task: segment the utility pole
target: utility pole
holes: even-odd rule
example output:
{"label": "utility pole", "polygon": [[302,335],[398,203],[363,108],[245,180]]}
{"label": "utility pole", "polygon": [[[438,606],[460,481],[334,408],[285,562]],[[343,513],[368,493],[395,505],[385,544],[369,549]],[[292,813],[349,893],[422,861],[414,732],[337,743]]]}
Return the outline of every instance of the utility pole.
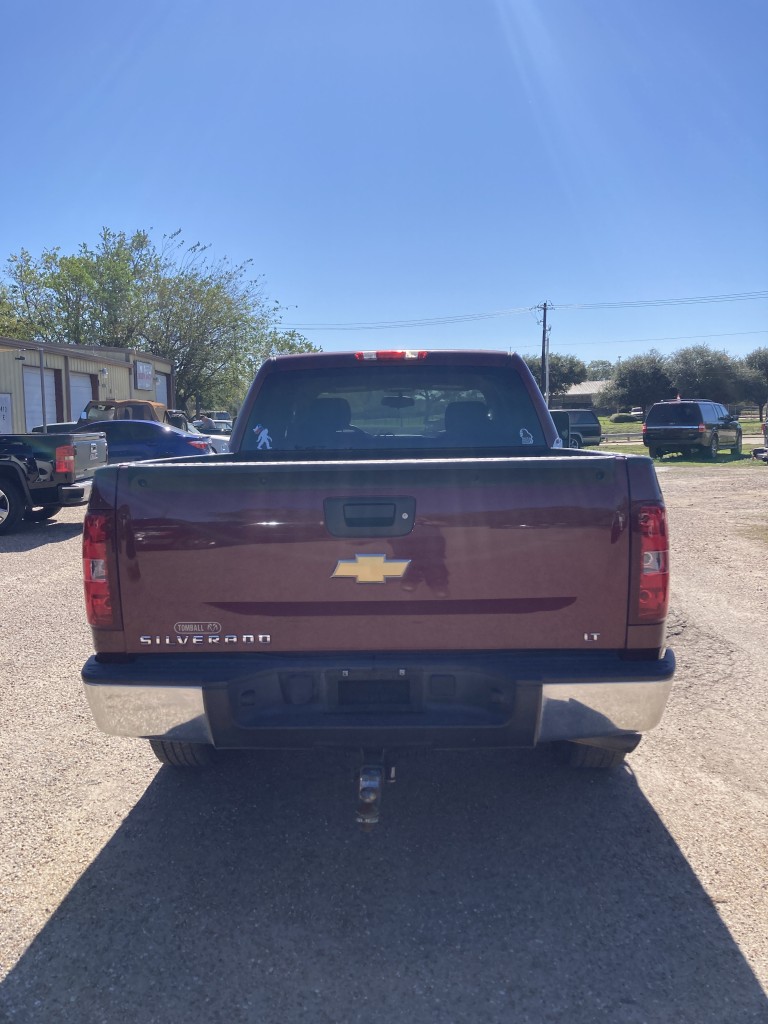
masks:
{"label": "utility pole", "polygon": [[38,351],[39,355],[40,388],[41,392],[41,408],[43,424],[43,433],[48,433],[48,425],[46,404],[45,383],[45,375],[44,360],[45,362],[44,348],[41,346]]}
{"label": "utility pole", "polygon": [[541,390],[544,396],[548,408],[549,404],[549,329],[547,325],[547,317],[548,303],[545,301],[542,305],[537,308],[542,310],[543,315],[542,320],[542,339],[541,362]]}

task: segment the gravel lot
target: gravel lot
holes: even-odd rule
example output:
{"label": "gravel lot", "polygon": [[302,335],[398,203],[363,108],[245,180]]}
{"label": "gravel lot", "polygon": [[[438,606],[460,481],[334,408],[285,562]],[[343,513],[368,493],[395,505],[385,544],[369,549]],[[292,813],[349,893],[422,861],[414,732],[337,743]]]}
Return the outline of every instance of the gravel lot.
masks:
{"label": "gravel lot", "polygon": [[768,1021],[768,643],[768,468],[744,462],[744,466],[658,467],[672,522],[673,584],[670,642],[679,657],[676,683],[664,720],[630,758],[631,769],[603,777],[561,769],[545,753],[411,755],[398,761],[398,784],[387,789],[379,832],[362,836],[353,825],[354,788],[348,767],[336,755],[233,757],[209,775],[188,778],[158,766],[145,743],[106,737],[95,731],[81,691],[78,671],[91,649],[80,592],[80,509],[0,540],[4,584],[0,593],[3,740],[0,947],[3,974],[0,1020],[48,1024],[311,1022],[516,1022],[726,1024]]}

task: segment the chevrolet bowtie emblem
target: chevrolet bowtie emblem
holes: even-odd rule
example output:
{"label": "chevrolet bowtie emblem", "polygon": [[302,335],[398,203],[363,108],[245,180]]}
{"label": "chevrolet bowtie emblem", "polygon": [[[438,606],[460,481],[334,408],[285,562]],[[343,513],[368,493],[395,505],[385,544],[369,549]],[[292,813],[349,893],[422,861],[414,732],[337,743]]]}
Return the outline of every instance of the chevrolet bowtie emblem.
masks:
{"label": "chevrolet bowtie emblem", "polygon": [[384,554],[370,555],[362,555],[356,554],[354,560],[339,560],[332,574],[332,578],[352,578],[358,583],[384,583],[389,578],[402,578],[411,560],[388,560]]}

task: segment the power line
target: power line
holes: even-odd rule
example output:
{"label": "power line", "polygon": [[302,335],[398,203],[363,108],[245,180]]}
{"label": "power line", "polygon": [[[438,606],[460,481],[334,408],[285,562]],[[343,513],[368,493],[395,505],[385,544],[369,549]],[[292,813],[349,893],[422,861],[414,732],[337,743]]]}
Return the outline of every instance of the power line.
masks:
{"label": "power line", "polygon": [[579,304],[561,304],[556,306],[557,310],[572,309],[603,309],[648,307],[695,304],[737,301],[744,301],[768,298],[768,290],[751,292],[669,299],[633,300],[618,302],[589,303]]}
{"label": "power line", "polygon": [[310,330],[372,330],[402,328],[409,328],[421,326],[432,326],[481,320],[528,313],[532,307],[520,307],[486,313],[466,314],[399,321],[389,321],[375,322],[295,324],[289,326],[285,329]]}
{"label": "power line", "polygon": [[[319,331],[332,330],[342,331],[404,329],[478,321],[528,313],[537,307],[533,305],[499,310],[483,313],[462,314],[405,320],[366,322],[313,323],[285,325],[285,329],[304,331],[315,330]],[[759,300],[768,298],[768,290],[703,296],[611,302],[548,304],[551,310],[602,310],[701,304]]]}
{"label": "power line", "polygon": [[[688,336],[674,336],[634,339],[607,339],[599,341],[578,341],[578,347],[593,345],[638,344],[669,341],[686,340],[699,340],[715,338],[725,338],[752,335],[768,334],[768,329],[759,330]],[[532,343],[526,346],[533,349],[537,347]]]}

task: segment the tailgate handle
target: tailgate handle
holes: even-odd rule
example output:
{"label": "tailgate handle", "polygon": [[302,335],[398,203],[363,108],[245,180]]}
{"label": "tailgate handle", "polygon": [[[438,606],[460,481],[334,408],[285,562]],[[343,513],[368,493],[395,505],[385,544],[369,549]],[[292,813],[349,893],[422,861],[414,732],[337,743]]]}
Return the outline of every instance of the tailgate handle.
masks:
{"label": "tailgate handle", "polygon": [[349,527],[366,526],[391,527],[395,521],[396,507],[393,502],[383,503],[350,503],[344,504],[343,509],[345,524]]}
{"label": "tailgate handle", "polygon": [[325,523],[327,529],[334,537],[395,537],[407,535],[413,529],[415,517],[415,499],[407,496],[393,497],[360,498],[356,497],[326,499],[324,503]]}

